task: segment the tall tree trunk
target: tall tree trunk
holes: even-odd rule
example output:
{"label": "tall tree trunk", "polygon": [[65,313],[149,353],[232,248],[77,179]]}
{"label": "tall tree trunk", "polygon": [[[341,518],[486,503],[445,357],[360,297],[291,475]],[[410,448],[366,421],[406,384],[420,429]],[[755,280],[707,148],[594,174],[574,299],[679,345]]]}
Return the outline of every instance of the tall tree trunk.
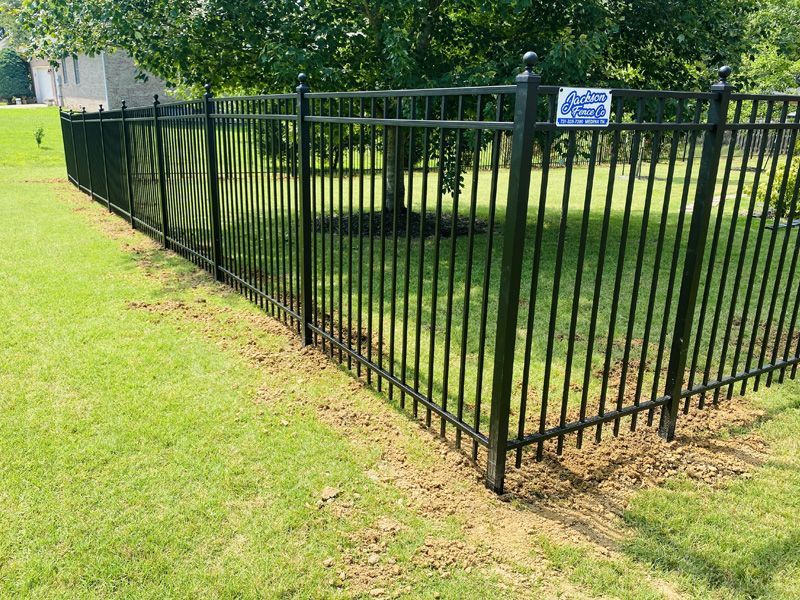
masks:
{"label": "tall tree trunk", "polygon": [[405,134],[399,127],[387,127],[385,131],[384,166],[386,170],[386,188],[384,192],[384,209],[389,212],[397,211],[401,214],[405,212],[404,198],[405,194],[404,177]]}

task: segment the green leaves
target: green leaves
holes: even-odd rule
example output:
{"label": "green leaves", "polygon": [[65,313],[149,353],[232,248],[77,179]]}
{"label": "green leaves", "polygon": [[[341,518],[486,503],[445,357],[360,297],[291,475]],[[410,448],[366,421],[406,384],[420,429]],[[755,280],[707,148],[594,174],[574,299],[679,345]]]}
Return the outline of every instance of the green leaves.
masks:
{"label": "green leaves", "polygon": [[[186,93],[196,94],[203,82],[210,81],[219,91],[276,92],[292,88],[298,71],[307,71],[313,90],[394,88],[447,85],[509,83],[520,68],[520,56],[531,48],[542,57],[540,67],[545,83],[591,83],[595,85],[634,85],[678,89],[706,87],[721,63],[736,64],[745,50],[754,47],[745,37],[746,32],[769,32],[768,17],[759,17],[748,30],[741,25],[755,12],[755,0],[378,0],[359,2],[340,0],[241,0],[234,2],[223,0],[24,0],[14,13],[30,54],[53,59],[72,52],[94,53],[117,47],[130,53],[142,68],[173,83]],[[774,42],[781,53],[800,44],[788,24]],[[795,12],[773,7],[789,23]],[[1,5],[21,0],[0,0]]]}

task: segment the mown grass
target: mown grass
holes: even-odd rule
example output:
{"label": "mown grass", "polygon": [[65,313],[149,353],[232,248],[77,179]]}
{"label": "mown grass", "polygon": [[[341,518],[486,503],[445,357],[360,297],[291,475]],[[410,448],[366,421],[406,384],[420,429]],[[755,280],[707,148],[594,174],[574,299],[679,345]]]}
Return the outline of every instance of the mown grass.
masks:
{"label": "mown grass", "polygon": [[[403,530],[389,542],[381,561],[396,561],[407,575],[388,584],[389,591],[412,597],[498,595],[497,575],[484,569],[437,578],[412,559],[427,537],[460,540],[463,534],[448,521],[430,522],[406,508],[398,491],[377,484],[365,475],[381,454],[374,449],[355,446],[320,422],[308,408],[331,394],[346,393],[349,378],[318,373],[266,373],[252,368],[241,355],[216,345],[198,325],[128,307],[129,302],[204,301],[213,328],[231,328],[213,315],[230,309],[242,315],[258,310],[236,294],[219,294],[211,284],[179,285],[188,264],[171,254],[158,262],[173,280],[144,277],[135,255],[87,225],[86,217],[57,196],[77,194],[63,183],[55,187],[51,180],[65,176],[57,141],[55,111],[0,112],[0,233],[5,249],[0,255],[0,316],[0,572],[0,595],[7,597],[338,597],[360,592],[337,584],[345,553],[359,549],[358,533],[385,516],[396,520]],[[340,513],[316,504],[326,485],[342,490],[338,502],[352,502],[352,509]],[[30,124],[43,120],[53,146],[39,151],[26,140]],[[252,331],[265,352],[284,348],[285,336]],[[262,386],[271,392],[269,404],[253,400]],[[336,562],[330,569],[322,563],[329,556]],[[293,401],[300,392],[305,403]]]}
{"label": "mown grass", "polygon": [[695,597],[800,599],[800,526],[796,517],[800,504],[800,386],[793,382],[754,393],[752,400],[766,411],[765,422],[755,430],[769,442],[771,456],[751,477],[737,480],[720,489],[712,489],[707,485],[678,480],[665,487],[640,493],[624,517],[635,533],[626,550],[632,558],[652,564],[656,569],[680,574],[691,583]]}
{"label": "mown grass", "polygon": [[[235,317],[256,310],[244,300],[205,285],[180,285],[194,267],[170,254],[153,254],[156,267],[168,273],[168,284],[144,276],[134,257],[87,225],[86,218],[56,197],[76,193],[51,183],[65,174],[58,144],[38,151],[31,135],[38,120],[55,125],[55,111],[0,112],[0,229],[6,248],[0,257],[0,421],[0,595],[11,597],[334,597],[348,593],[337,588],[321,561],[351,548],[353,534],[388,514],[406,527],[386,552],[407,570],[408,597],[478,597],[503,595],[495,569],[456,572],[446,580],[416,566],[411,557],[426,536],[462,539],[461,521],[424,519],[401,503],[402,494],[391,486],[379,486],[363,474],[381,454],[381,448],[364,449],[341,438],[292,400],[300,393],[308,406],[346,387],[348,378],[282,372],[266,374],[251,368],[239,355],[214,343],[189,322],[125,308],[128,302],[204,301],[213,315],[216,308],[231,309],[234,316],[211,326],[218,329],[247,327]],[[798,598],[798,538],[800,386],[792,380],[736,402],[753,402],[767,410],[766,419],[753,430],[733,431],[730,435],[756,434],[768,440],[771,457],[750,476],[716,488],[682,479],[635,495],[624,516],[630,530],[622,558],[608,559],[583,546],[552,540],[548,531],[537,532],[529,550],[547,561],[546,582],[571,581],[559,597],[636,598]],[[347,500],[361,494],[351,513],[339,518],[312,505],[324,485],[338,486]],[[251,332],[265,348],[281,349],[285,339],[268,332]],[[260,386],[275,392],[267,409],[251,400]],[[408,456],[423,462],[432,459],[418,448]],[[532,583],[522,595],[544,596]],[[80,196],[89,211],[101,209]],[[677,591],[668,593],[657,580]]]}

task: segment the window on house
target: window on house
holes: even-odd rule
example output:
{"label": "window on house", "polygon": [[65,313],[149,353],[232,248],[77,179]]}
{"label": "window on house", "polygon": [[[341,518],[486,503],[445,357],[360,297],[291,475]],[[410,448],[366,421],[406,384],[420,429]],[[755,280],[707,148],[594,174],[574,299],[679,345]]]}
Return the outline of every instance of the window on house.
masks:
{"label": "window on house", "polygon": [[68,79],[68,75],[66,61],[66,57],[62,57],[61,61],[62,83],[66,85],[67,84],[69,83]]}
{"label": "window on house", "polygon": [[73,55],[73,63],[74,77],[75,83],[76,85],[80,84],[80,76],[78,58],[76,55]]}

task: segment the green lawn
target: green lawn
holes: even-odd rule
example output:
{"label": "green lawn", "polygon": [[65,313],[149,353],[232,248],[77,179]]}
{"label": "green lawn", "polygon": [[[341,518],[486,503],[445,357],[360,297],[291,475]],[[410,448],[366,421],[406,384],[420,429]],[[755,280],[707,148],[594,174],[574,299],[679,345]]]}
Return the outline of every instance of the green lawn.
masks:
{"label": "green lawn", "polygon": [[[259,324],[259,311],[244,299],[198,275],[189,262],[151,247],[141,234],[126,233],[124,223],[63,182],[64,170],[55,110],[0,110],[0,286],[0,543],[0,597],[368,597],[376,587],[403,597],[662,598],[800,598],[800,524],[795,517],[800,507],[800,385],[792,381],[733,402],[751,402],[767,411],[766,419],[727,436],[760,435],[768,442],[769,456],[751,475],[714,488],[677,475],[666,485],[636,493],[621,519],[610,524],[623,533],[611,556],[588,542],[564,542],[565,524],[540,519],[537,501],[501,503],[460,470],[438,487],[424,488],[442,512],[434,515],[400,483],[375,477],[386,457],[402,448],[404,459],[397,478],[433,476],[451,465],[453,457],[376,395],[358,387],[346,373],[311,368],[316,362],[291,343],[292,334]],[[389,418],[392,432],[364,445],[321,419],[325,407],[351,395],[369,418],[364,428]],[[420,560],[426,542],[434,538],[445,548],[472,547],[477,561],[468,571],[456,565],[445,574]],[[386,518],[396,522],[400,531],[384,538],[374,566],[365,559],[365,534]],[[40,122],[46,127],[45,148],[36,149],[32,132]],[[328,485],[341,494],[320,509],[317,500]],[[169,313],[136,309],[150,305],[189,307]],[[253,353],[263,357],[263,368],[254,367]]]}
{"label": "green lawn", "polygon": [[[337,586],[347,552],[360,550],[356,535],[383,517],[391,517],[403,528],[380,556],[387,575],[392,561],[400,565],[405,575],[374,586],[407,591],[407,597],[466,594],[483,596],[499,593],[496,575],[488,568],[437,579],[411,559],[428,537],[456,542],[463,535],[447,521],[429,522],[404,507],[398,491],[375,484],[366,474],[381,453],[352,445],[306,411],[332,394],[347,394],[349,377],[291,372],[267,373],[251,368],[240,354],[222,349],[198,327],[128,308],[129,302],[200,301],[221,319],[231,310],[243,318],[258,311],[240,296],[220,292],[205,279],[199,286],[171,285],[143,276],[136,256],[88,226],[85,215],[74,212],[63,197],[77,195],[69,186],[49,181],[65,177],[54,111],[0,111],[0,233],[6,248],[0,255],[0,313],[3,323],[0,348],[0,596],[73,597],[324,597],[359,593],[358,585]],[[266,354],[285,349],[288,336],[255,331],[253,337]],[[325,486],[342,490],[338,502],[352,505],[344,512],[316,506]],[[158,263],[177,280],[191,268],[179,258],[162,256]],[[32,144],[33,124],[46,121],[48,146],[39,151]],[[269,390],[270,402],[258,401],[258,388]],[[221,320],[211,325],[222,329],[237,325]],[[89,212],[102,213],[102,207],[88,204]],[[330,556],[336,563],[328,569],[323,562]],[[300,389],[305,402],[292,401]]]}

